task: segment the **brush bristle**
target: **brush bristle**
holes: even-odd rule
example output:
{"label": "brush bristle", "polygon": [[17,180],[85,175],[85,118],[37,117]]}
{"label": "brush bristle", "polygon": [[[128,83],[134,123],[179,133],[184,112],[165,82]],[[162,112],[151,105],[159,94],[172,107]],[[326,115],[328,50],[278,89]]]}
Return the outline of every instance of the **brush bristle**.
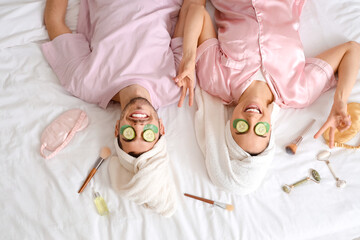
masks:
{"label": "brush bristle", "polygon": [[286,147],[286,152],[289,154],[295,154],[297,149],[297,145],[295,144],[291,144],[287,146]]}
{"label": "brush bristle", "polygon": [[108,158],[111,154],[111,150],[107,147],[103,147],[101,150],[100,157],[104,159]]}
{"label": "brush bristle", "polygon": [[234,209],[234,206],[232,205],[228,205],[227,203],[226,208],[226,210],[231,211],[235,210]]}

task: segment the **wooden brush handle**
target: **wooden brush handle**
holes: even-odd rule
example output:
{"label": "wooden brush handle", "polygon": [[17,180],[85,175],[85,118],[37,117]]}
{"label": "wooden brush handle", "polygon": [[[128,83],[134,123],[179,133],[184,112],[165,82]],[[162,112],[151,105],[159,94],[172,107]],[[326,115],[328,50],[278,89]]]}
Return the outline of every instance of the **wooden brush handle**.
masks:
{"label": "wooden brush handle", "polygon": [[210,204],[214,204],[214,201],[212,200],[207,199],[200,197],[195,196],[190,194],[184,193],[185,196],[189,197],[202,201]]}
{"label": "wooden brush handle", "polygon": [[82,186],[78,192],[79,193],[81,193],[85,188],[92,178],[96,172],[97,171],[96,168],[93,168],[92,170],[86,179]]}

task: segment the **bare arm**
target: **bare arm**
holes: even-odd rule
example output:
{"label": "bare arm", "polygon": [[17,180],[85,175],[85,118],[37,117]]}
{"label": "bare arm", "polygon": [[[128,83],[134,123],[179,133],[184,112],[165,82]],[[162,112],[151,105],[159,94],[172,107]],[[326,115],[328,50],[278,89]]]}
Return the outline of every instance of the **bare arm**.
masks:
{"label": "bare arm", "polygon": [[331,149],[334,145],[334,141],[335,127],[340,131],[346,130],[351,124],[351,120],[347,112],[347,104],[348,98],[355,83],[360,66],[360,44],[356,42],[348,42],[326,51],[317,56],[319,58],[327,62],[331,65],[335,72],[338,72],[338,83],[335,92],[333,106],[326,122],[315,135],[314,137],[317,138],[328,128],[330,128],[329,141],[329,146]]}
{"label": "bare arm", "polygon": [[338,82],[334,98],[334,100],[346,102],[350,94],[356,79],[359,70],[360,64],[360,44],[356,42],[348,42],[330,49],[318,55],[317,57],[327,62],[331,65],[334,70],[334,72],[338,72],[339,81]]}
{"label": "bare arm", "polygon": [[50,40],[52,40],[58,36],[65,33],[72,33],[71,31],[65,23],[65,18],[67,7],[68,1],[66,0],[47,0],[46,3],[44,14],[44,19]]}
{"label": "bare arm", "polygon": [[208,13],[205,8],[205,1],[201,0],[197,1],[185,1],[182,7],[180,14],[179,20],[176,27],[175,32],[173,37],[183,37],[183,55],[187,58],[192,57],[195,61],[197,47],[205,41],[210,38],[216,38],[216,34],[210,17]]}
{"label": "bare arm", "polygon": [[189,89],[189,105],[191,106],[193,102],[194,73],[195,69],[196,52],[198,45],[210,38],[215,38],[216,34],[210,17],[205,8],[205,0],[185,0],[180,12],[179,19],[175,29],[174,37],[183,37],[183,56],[179,68],[178,75],[174,79],[178,86],[182,88],[182,92],[178,106],[181,107],[185,97],[187,89]]}

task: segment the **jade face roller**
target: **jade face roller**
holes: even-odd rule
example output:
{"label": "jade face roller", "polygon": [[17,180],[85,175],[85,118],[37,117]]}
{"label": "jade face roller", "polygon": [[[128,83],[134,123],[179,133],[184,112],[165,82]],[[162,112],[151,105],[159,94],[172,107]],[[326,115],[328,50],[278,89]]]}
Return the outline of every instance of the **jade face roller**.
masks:
{"label": "jade face roller", "polygon": [[303,184],[309,181],[312,181],[316,183],[320,183],[321,178],[319,174],[316,170],[312,169],[310,169],[309,172],[309,176],[291,185],[289,185],[285,184],[282,188],[284,192],[289,193],[291,192],[293,188]]}
{"label": "jade face roller", "polygon": [[331,173],[335,179],[336,181],[336,186],[339,188],[344,188],[346,185],[346,181],[344,180],[339,179],[335,174],[335,173],[330,163],[329,159],[331,154],[330,152],[325,150],[325,151],[320,152],[317,156],[317,160],[322,161],[324,161],[327,165]]}

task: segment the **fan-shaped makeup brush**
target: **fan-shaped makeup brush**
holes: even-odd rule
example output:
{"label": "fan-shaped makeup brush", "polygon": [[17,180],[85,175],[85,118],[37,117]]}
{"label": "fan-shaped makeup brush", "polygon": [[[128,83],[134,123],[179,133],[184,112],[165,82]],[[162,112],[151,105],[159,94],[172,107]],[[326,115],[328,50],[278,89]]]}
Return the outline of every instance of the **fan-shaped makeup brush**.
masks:
{"label": "fan-shaped makeup brush", "polygon": [[78,192],[79,194],[83,191],[94,175],[98,169],[105,159],[107,159],[111,154],[111,150],[107,147],[103,147],[101,150],[101,152],[99,158],[98,158],[96,163],[94,167],[91,171]]}
{"label": "fan-shaped makeup brush", "polygon": [[231,205],[224,203],[218,202],[211,200],[200,197],[195,196],[190,194],[184,193],[185,196],[199,200],[216,206],[220,207],[229,211],[231,211],[235,208],[233,207],[235,206]]}

